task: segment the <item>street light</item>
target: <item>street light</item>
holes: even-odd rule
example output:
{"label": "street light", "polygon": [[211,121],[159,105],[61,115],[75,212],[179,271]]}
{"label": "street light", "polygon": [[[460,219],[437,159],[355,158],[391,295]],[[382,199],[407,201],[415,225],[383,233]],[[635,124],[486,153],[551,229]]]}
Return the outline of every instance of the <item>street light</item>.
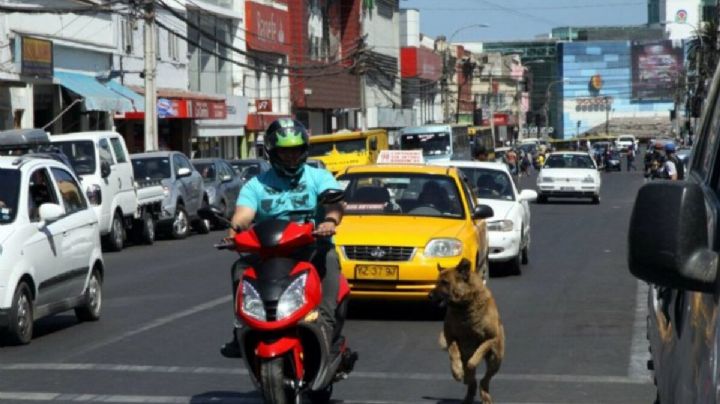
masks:
{"label": "street light", "polygon": [[[482,23],[476,23],[463,26],[454,31],[447,41],[443,55],[444,77],[443,84],[445,87],[443,92],[444,94],[444,118],[446,122],[448,122],[449,116],[449,81],[450,74],[448,65],[449,59],[450,46],[454,37],[461,31],[471,28],[485,28],[490,26]],[[456,112],[456,121],[459,121],[459,106]],[[459,90],[459,85],[458,88],[458,106],[460,97]]]}
{"label": "street light", "polygon": [[549,104],[551,91],[551,87],[555,84],[568,82],[571,81],[567,78],[563,78],[563,79],[552,81],[547,85],[546,90],[546,97],[544,107],[544,122],[546,130],[547,130],[549,118]]}

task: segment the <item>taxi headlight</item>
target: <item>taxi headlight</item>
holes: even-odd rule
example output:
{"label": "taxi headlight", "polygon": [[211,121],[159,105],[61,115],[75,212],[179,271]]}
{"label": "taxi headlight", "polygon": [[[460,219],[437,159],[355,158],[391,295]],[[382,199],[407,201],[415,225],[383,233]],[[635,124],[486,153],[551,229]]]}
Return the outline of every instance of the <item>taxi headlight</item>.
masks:
{"label": "taxi headlight", "polygon": [[243,281],[243,294],[242,311],[249,316],[258,320],[266,321],[266,314],[263,303],[257,290],[247,281]]}
{"label": "taxi headlight", "polygon": [[462,243],[458,239],[440,238],[438,239],[433,239],[425,246],[425,256],[430,257],[449,257],[462,255]]}
{"label": "taxi headlight", "polygon": [[594,183],[594,178],[591,176],[587,176],[581,181],[584,183]]}
{"label": "taxi headlight", "polygon": [[487,231],[493,231],[508,232],[513,230],[514,225],[512,220],[499,220],[497,221],[488,222],[487,227]]}
{"label": "taxi headlight", "polygon": [[276,314],[276,319],[281,320],[290,316],[306,303],[305,294],[305,286],[307,278],[307,273],[304,273],[294,280],[282,293],[278,303]]}

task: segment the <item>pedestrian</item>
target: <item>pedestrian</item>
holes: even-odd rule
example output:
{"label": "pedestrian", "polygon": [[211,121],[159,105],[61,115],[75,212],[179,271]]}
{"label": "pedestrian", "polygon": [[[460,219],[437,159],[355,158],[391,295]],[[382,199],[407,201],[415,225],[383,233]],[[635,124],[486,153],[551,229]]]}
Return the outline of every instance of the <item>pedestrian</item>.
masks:
{"label": "pedestrian", "polygon": [[[666,160],[665,165],[667,174],[670,179],[677,180],[684,180],[684,167],[682,163],[679,159],[676,154],[676,148],[674,143],[667,143],[665,146]],[[674,178],[672,177],[671,172],[674,171]],[[671,163],[672,167],[668,166],[668,163]]]}
{"label": "pedestrian", "polygon": [[476,161],[481,161],[483,162],[488,161],[488,156],[486,148],[481,145],[476,148],[475,152],[475,156],[474,156]]}
{"label": "pedestrian", "polygon": [[635,157],[635,148],[634,144],[630,144],[628,148],[626,156],[627,162],[627,171],[633,170],[637,170],[637,169],[634,163]]}
{"label": "pedestrian", "polygon": [[512,175],[517,175],[517,163],[518,157],[514,149],[510,149],[506,154],[506,159],[508,167]]}

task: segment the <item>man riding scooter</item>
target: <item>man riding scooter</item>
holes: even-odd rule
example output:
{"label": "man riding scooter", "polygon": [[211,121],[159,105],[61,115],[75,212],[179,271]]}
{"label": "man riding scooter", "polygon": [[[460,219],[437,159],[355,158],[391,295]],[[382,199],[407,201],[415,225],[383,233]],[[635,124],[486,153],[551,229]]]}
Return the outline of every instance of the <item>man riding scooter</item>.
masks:
{"label": "man riding scooter", "polygon": [[[306,129],[300,122],[290,119],[280,119],[275,121],[268,127],[265,137],[265,149],[272,165],[272,169],[254,178],[244,185],[238,198],[229,233],[229,238],[235,237],[235,229],[246,229],[255,224],[271,219],[298,220],[292,216],[295,211],[315,211],[315,225],[314,236],[318,237],[312,261],[322,279],[322,301],[320,305],[320,319],[328,331],[328,335],[332,335],[336,325],[335,316],[341,271],[338,257],[331,238],[340,222],[343,214],[343,204],[318,205],[318,196],[326,190],[341,190],[340,186],[329,171],[307,165],[309,138]],[[233,295],[234,296],[243,271],[252,264],[254,257],[245,255],[239,259],[232,268]],[[233,329],[233,339],[220,349],[223,356],[234,358],[242,356],[235,329]],[[330,349],[336,350],[340,333],[338,331]],[[236,321],[236,327],[243,326]]]}

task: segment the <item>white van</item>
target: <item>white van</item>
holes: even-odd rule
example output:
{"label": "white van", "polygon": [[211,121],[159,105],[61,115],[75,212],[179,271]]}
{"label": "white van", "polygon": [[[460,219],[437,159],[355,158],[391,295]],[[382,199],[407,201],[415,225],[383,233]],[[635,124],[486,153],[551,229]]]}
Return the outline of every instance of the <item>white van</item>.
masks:
{"label": "white van", "polygon": [[68,156],[75,171],[81,180],[83,190],[93,206],[100,223],[100,233],[108,249],[117,252],[123,248],[127,229],[131,228],[138,218],[146,226],[145,233],[150,232],[153,238],[144,241],[151,243],[154,239],[154,219],[148,218],[139,206],[132,165],[123,137],[117,133],[110,131],[99,131],[95,132],[83,132],[55,135],[51,136],[52,143],[57,146]]}

